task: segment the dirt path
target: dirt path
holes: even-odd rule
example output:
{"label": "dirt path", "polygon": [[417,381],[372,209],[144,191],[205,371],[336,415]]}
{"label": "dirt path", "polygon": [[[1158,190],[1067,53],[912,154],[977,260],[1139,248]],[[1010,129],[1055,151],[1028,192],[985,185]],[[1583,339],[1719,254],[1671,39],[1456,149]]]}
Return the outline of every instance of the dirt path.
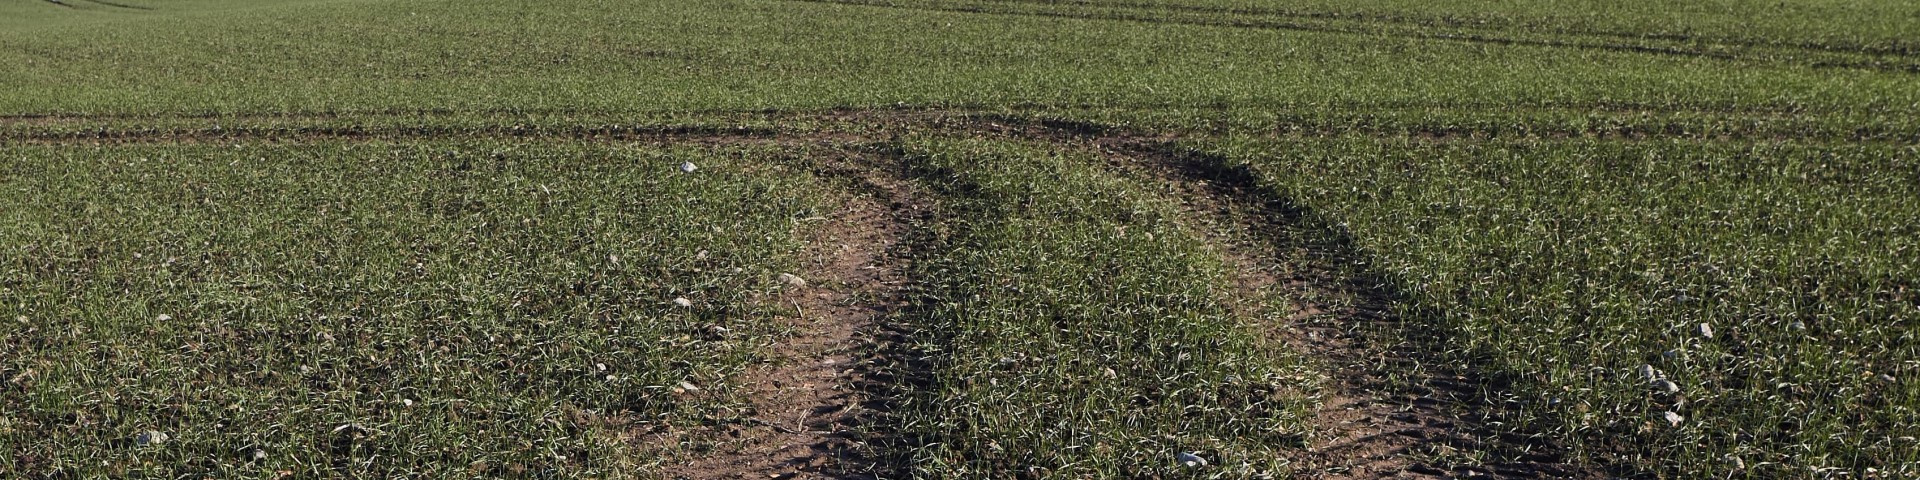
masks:
{"label": "dirt path", "polygon": [[803,253],[807,266],[797,280],[790,279],[783,301],[799,310],[799,318],[788,318],[795,333],[769,353],[778,360],[769,368],[750,372],[738,380],[753,411],[754,421],[725,432],[730,446],[665,470],[666,478],[705,479],[768,479],[861,478],[869,468],[862,437],[855,432],[867,398],[861,387],[863,355],[870,355],[879,324],[899,306],[899,291],[905,283],[900,239],[907,233],[903,217],[918,207],[903,184],[856,158],[829,161],[819,174],[855,183],[842,204],[816,232]]}

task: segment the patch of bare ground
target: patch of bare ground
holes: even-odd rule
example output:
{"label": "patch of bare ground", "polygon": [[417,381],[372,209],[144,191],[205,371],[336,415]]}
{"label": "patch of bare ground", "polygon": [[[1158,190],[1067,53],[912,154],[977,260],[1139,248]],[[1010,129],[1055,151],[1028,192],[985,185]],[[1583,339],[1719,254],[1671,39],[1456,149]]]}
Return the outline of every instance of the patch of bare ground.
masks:
{"label": "patch of bare ground", "polygon": [[718,447],[667,465],[664,477],[679,479],[742,479],[870,478],[871,463],[863,435],[856,431],[868,405],[866,391],[860,387],[874,349],[874,334],[885,330],[880,324],[899,306],[901,289],[906,282],[901,240],[908,229],[902,219],[918,207],[902,183],[856,157],[825,159],[816,173],[831,180],[852,184],[839,206],[813,234],[804,252],[806,270],[794,278],[783,278],[787,291],[781,299],[801,313],[790,319],[793,334],[768,352],[775,362],[744,374],[739,380],[751,420],[681,435],[714,438]]}
{"label": "patch of bare ground", "polygon": [[[1283,321],[1256,326],[1324,368],[1328,378],[1317,390],[1312,435],[1294,460],[1296,478],[1327,479],[1440,478],[1608,478],[1604,469],[1570,463],[1554,440],[1496,429],[1504,404],[1497,393],[1503,391],[1500,380],[1478,375],[1472,366],[1445,361],[1435,348],[1439,333],[1396,316],[1391,309],[1399,298],[1389,285],[1364,271],[1346,236],[1316,220],[1312,212],[1261,191],[1254,172],[1223,159],[1182,148],[1166,135],[1137,134],[1101,126],[999,119],[982,120],[976,131],[1047,140],[1097,151],[1118,171],[1159,183],[1218,244],[1229,264],[1237,269],[1240,313],[1252,323],[1275,317]],[[1290,303],[1282,316],[1260,310]],[[1269,295],[1280,295],[1286,302],[1261,302]]]}

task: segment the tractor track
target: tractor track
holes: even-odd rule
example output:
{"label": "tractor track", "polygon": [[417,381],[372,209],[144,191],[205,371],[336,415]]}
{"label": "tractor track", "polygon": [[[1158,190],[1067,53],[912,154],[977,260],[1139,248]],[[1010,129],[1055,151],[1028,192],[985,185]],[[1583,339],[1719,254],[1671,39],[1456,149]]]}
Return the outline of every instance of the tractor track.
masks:
{"label": "tractor track", "polygon": [[1390,29],[1371,28],[1364,22],[1351,26],[1309,22],[1305,17],[1275,16],[1269,17],[1234,15],[1241,18],[1169,18],[1155,12],[1126,9],[1081,12],[1052,9],[1017,9],[1028,2],[1000,2],[1001,7],[972,4],[911,4],[882,0],[781,0],[792,2],[847,5],[951,13],[1000,15],[1085,20],[1120,21],[1153,24],[1327,33],[1389,38],[1495,45],[1607,51],[1689,58],[1795,65],[1817,68],[1834,68],[1920,74],[1920,64],[1908,60],[1903,56],[1895,60],[1844,58],[1845,55],[1866,55],[1856,52],[1767,46],[1793,53],[1834,53],[1842,57],[1808,61],[1791,55],[1737,53],[1664,45],[1638,44],[1607,40],[1592,42],[1521,38],[1466,32],[1395,31]]}
{"label": "tractor track", "polygon": [[[1148,11],[1164,11],[1243,16],[1260,16],[1350,22],[1364,24],[1381,24],[1414,27],[1445,27],[1497,31],[1501,28],[1535,27],[1527,22],[1479,17],[1433,17],[1367,12],[1314,11],[1252,6],[1225,6],[1104,0],[977,0],[983,2],[1053,6],[1063,5]],[[1613,38],[1617,40],[1647,40],[1748,48],[1769,48],[1886,56],[1920,56],[1920,51],[1910,46],[1836,45],[1672,33],[1635,33],[1596,29],[1556,26],[1549,34]]]}
{"label": "tractor track", "polygon": [[[75,117],[21,117],[0,120],[0,145],[93,146],[148,144],[220,144],[243,143],[282,144],[427,140],[489,140],[508,139],[659,143],[712,143],[867,142],[886,138],[906,128],[939,127],[944,123],[1051,123],[1032,115],[994,111],[954,110],[835,110],[809,113],[786,113],[739,118],[746,121],[738,124],[613,122],[587,125],[492,123],[456,126],[319,124],[175,126],[155,126],[152,119],[124,120],[109,117],[86,120],[105,123],[75,126]],[[1280,139],[1308,139],[1365,136],[1429,143],[1461,141],[1478,142],[1564,140],[1725,143],[1782,142],[1821,145],[1912,145],[1920,142],[1920,137],[1908,132],[1868,128],[1826,130],[1765,126],[1763,122],[1735,122],[1725,125],[1684,121],[1582,126],[1543,124],[1500,125],[1413,123],[1358,117],[1338,120],[1283,120],[1263,131],[1241,133]],[[191,115],[164,121],[216,121]],[[793,128],[785,126],[797,122],[818,122],[810,126]],[[1181,132],[1190,137],[1218,132]],[[320,116],[314,120],[337,121],[334,117]]]}
{"label": "tractor track", "polygon": [[[1295,460],[1300,478],[1329,479],[1424,478],[1612,478],[1620,467],[1577,464],[1567,457],[1564,446],[1546,439],[1496,429],[1506,405],[1490,394],[1505,390],[1502,380],[1481,374],[1473,366],[1449,362],[1436,353],[1446,334],[1395,315],[1391,308],[1402,299],[1390,284],[1355,266],[1361,264],[1350,239],[1311,210],[1262,191],[1257,175],[1224,159],[1183,148],[1177,137],[1091,124],[1058,121],[1020,122],[1001,117],[985,125],[995,134],[1017,139],[1039,139],[1101,155],[1120,174],[1164,185],[1207,238],[1215,239],[1228,264],[1235,267],[1242,296],[1256,296],[1265,289],[1277,289],[1293,303],[1284,323],[1254,325],[1277,342],[1314,360],[1329,375],[1314,413],[1314,436]],[[1251,312],[1241,316],[1256,324],[1264,315]]]}
{"label": "tractor track", "polygon": [[892,452],[915,444],[888,423],[890,407],[919,381],[900,347],[913,335],[897,317],[913,314],[903,298],[917,280],[908,277],[919,223],[937,221],[937,201],[902,174],[904,158],[888,153],[902,135],[988,136],[1040,142],[1098,153],[1125,174],[1167,184],[1195,215],[1232,228],[1210,232],[1229,240],[1220,246],[1247,289],[1278,288],[1299,299],[1285,324],[1250,325],[1322,365],[1329,379],[1314,413],[1314,436],[1290,458],[1304,478],[1349,479],[1483,476],[1493,478],[1602,478],[1606,469],[1576,464],[1553,442],[1493,428],[1504,408],[1494,398],[1505,386],[1468,365],[1450,364],[1420,340],[1439,333],[1391,313],[1399,294],[1359,267],[1353,247],[1313,212],[1261,189],[1256,175],[1219,158],[1181,147],[1184,135],[1150,133],[1105,125],[1024,117],[1012,114],[930,110],[900,111],[843,110],[801,118],[827,127],[814,130],[735,126],[678,126],[539,128],[402,129],[385,132],[347,127],[300,130],[180,132],[131,129],[101,140],[77,137],[40,138],[40,143],[71,146],[149,142],[273,142],[323,139],[546,138],[703,145],[834,145],[837,153],[812,160],[813,175],[843,187],[845,204],[817,229],[803,253],[805,285],[791,285],[777,301],[800,313],[786,320],[794,335],[767,351],[771,361],[732,380],[749,404],[745,421],[702,426],[689,431],[640,435],[647,443],[697,440],[713,446],[695,454],[679,453],[662,470],[668,478],[890,478],[907,469]]}
{"label": "tractor track", "polygon": [[779,479],[869,478],[875,462],[859,428],[871,414],[868,395],[862,388],[886,330],[885,323],[901,307],[910,245],[902,241],[908,230],[906,219],[927,208],[909,184],[877,167],[869,154],[855,150],[820,161],[814,173],[842,186],[842,202],[822,227],[814,228],[802,256],[806,269],[779,300],[799,313],[784,319],[795,334],[769,348],[772,362],[735,380],[749,402],[750,421],[712,427],[682,435],[718,439],[721,446],[668,467],[663,474],[672,479],[774,478]]}

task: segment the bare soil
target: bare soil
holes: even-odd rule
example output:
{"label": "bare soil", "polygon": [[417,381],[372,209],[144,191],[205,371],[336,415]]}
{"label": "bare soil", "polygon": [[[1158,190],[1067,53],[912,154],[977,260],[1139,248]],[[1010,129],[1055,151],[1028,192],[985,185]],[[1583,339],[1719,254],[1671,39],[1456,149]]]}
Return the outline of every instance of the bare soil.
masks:
{"label": "bare soil", "polygon": [[856,166],[860,159],[840,159],[821,166],[825,174],[844,175],[857,183],[825,225],[815,230],[804,253],[808,267],[800,276],[804,284],[789,285],[782,300],[801,313],[788,320],[795,333],[769,353],[777,362],[737,379],[751,405],[754,422],[726,427],[727,447],[666,469],[668,478],[701,479],[771,478],[776,479],[864,478],[872,467],[858,422],[867,406],[862,366],[875,351],[873,336],[881,323],[899,307],[901,289],[906,283],[901,240],[907,231],[902,218],[918,207],[902,181],[888,177],[875,168]]}

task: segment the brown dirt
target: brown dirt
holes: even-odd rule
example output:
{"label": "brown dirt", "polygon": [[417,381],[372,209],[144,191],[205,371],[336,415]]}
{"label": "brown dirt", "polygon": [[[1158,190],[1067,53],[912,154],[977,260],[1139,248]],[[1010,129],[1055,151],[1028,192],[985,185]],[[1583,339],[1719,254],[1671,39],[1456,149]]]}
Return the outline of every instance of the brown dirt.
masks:
{"label": "brown dirt", "polygon": [[874,351],[870,337],[881,322],[898,307],[900,289],[906,284],[899,241],[907,231],[902,218],[916,207],[902,182],[878,174],[879,169],[853,166],[859,159],[829,161],[822,174],[854,179],[859,183],[822,227],[816,230],[806,250],[805,286],[790,287],[782,300],[799,310],[799,318],[788,318],[795,333],[785,342],[773,346],[770,355],[778,360],[766,368],[746,373],[738,381],[750,404],[754,422],[727,427],[725,447],[664,469],[667,478],[702,479],[770,478],[776,479],[861,478],[868,467],[862,436],[856,430],[867,401],[861,383],[863,357]]}

